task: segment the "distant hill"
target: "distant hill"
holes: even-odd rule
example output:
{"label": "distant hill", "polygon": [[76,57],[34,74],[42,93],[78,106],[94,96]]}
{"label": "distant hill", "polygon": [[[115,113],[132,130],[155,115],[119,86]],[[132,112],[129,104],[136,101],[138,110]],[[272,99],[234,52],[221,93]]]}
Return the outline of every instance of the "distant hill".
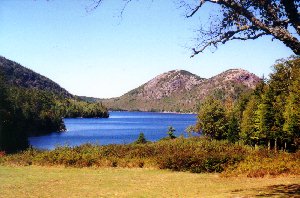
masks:
{"label": "distant hill", "polygon": [[59,85],[48,78],[33,71],[15,62],[0,56],[0,70],[9,84],[14,85],[18,87],[29,88],[33,88],[37,89],[51,92],[67,98],[73,97],[73,95],[71,94]]}
{"label": "distant hill", "polygon": [[239,93],[247,91],[254,88],[255,86],[261,79],[255,75],[245,70],[239,69],[231,69],[208,79],[203,78],[184,70],[173,70],[159,75],[148,82],[135,89],[132,90],[120,97],[100,101],[110,109],[115,110],[123,110],[154,111],[186,112],[196,112],[199,102],[209,95],[214,93],[218,95],[222,98],[230,97],[234,99],[238,97]]}

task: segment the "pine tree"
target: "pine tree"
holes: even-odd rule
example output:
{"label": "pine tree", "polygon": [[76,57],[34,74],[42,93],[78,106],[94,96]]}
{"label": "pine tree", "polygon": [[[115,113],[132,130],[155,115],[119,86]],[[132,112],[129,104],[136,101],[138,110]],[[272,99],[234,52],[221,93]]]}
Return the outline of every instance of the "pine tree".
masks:
{"label": "pine tree", "polygon": [[256,145],[258,142],[260,138],[258,134],[257,129],[255,125],[256,118],[257,116],[256,112],[257,112],[259,102],[259,98],[257,96],[253,95],[250,98],[249,102],[248,102],[244,111],[243,110],[243,114],[241,124],[240,138],[247,144],[253,145],[252,144]]}
{"label": "pine tree", "polygon": [[287,98],[284,115],[285,122],[283,128],[284,132],[285,132],[284,136],[284,140],[287,141],[291,141],[297,146],[299,146],[300,134],[300,82],[300,68],[293,68],[292,82],[290,86],[289,87],[289,94]]}
{"label": "pine tree", "polygon": [[139,135],[138,139],[133,143],[137,144],[143,144],[147,143],[147,141],[143,132],[142,131]]}
{"label": "pine tree", "polygon": [[167,133],[170,139],[175,139],[176,137],[174,134],[174,133],[176,130],[174,127],[170,126],[168,128],[168,132]]}
{"label": "pine tree", "polygon": [[258,135],[260,139],[264,139],[268,145],[268,149],[270,149],[271,145],[271,139],[272,141],[275,137],[274,136],[274,132],[272,131],[274,124],[274,116],[273,101],[274,99],[272,90],[268,87],[265,91],[265,92],[262,96],[262,100],[260,104],[258,106],[257,112],[256,123],[255,125],[258,130]]}

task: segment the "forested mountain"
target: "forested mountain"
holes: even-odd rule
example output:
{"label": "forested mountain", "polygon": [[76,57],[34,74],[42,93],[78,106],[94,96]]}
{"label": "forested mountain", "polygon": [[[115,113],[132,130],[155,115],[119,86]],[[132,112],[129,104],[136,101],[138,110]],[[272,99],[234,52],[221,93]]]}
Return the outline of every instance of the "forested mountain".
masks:
{"label": "forested mountain", "polygon": [[59,85],[48,78],[33,71],[13,61],[7,59],[1,56],[0,57],[0,70],[5,77],[6,82],[7,82],[12,85],[19,87],[26,88],[33,88],[45,91],[51,92],[64,97],[69,97],[67,98],[74,97],[70,93]]}
{"label": "forested mountain", "polygon": [[128,110],[151,111],[191,112],[196,112],[199,103],[210,94],[215,93],[221,98],[225,98],[230,97],[235,99],[243,92],[253,89],[261,79],[255,75],[247,71],[240,69],[232,69],[208,79],[202,78],[185,70],[174,70],[161,74],[139,87],[127,93],[120,97],[106,100],[102,100],[103,102],[108,108],[118,110]]}
{"label": "forested mountain", "polygon": [[63,117],[84,117],[88,118],[92,117],[105,118],[109,116],[107,108],[100,102],[86,102],[71,94],[54,82],[49,79],[34,72],[16,63],[5,58],[1,57],[0,60],[0,141],[0,151],[12,152],[26,148],[28,145],[27,136],[47,134],[46,133],[65,130],[63,119]]}

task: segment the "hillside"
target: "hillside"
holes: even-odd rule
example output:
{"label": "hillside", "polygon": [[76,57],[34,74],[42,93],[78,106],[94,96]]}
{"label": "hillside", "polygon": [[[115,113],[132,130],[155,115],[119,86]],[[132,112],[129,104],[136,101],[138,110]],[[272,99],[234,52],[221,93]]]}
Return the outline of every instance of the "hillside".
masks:
{"label": "hillside", "polygon": [[207,96],[213,93],[218,94],[219,97],[224,98],[229,97],[236,99],[240,93],[254,88],[256,84],[260,81],[260,78],[253,74],[245,70],[239,69],[231,69],[208,79],[202,78],[185,70],[173,70],[159,75],[148,82],[137,88],[132,90],[120,97],[105,100],[101,100],[109,109],[118,110],[158,111],[185,112],[195,112],[199,103]]}
{"label": "hillside", "polygon": [[73,97],[72,94],[71,94],[59,85],[48,78],[33,71],[15,62],[0,56],[0,70],[5,77],[6,81],[7,82],[12,85],[14,85],[18,87],[29,88],[34,88],[39,90],[48,91],[59,95],[68,98]]}
{"label": "hillside", "polygon": [[107,108],[98,102],[92,103],[86,102],[71,94],[56,83],[49,79],[37,73],[3,57],[0,57],[0,138],[0,151],[13,152],[27,148],[29,146],[27,138],[29,136],[41,135],[54,132],[55,131],[62,131],[66,130],[63,119],[61,118],[71,118],[80,117],[89,118],[93,117],[100,118],[107,118],[109,115]]}

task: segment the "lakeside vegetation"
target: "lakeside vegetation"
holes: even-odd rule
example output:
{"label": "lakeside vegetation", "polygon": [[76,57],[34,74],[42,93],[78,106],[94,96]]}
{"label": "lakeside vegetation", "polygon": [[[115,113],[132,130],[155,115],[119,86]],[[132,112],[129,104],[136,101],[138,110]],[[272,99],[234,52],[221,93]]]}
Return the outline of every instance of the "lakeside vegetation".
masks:
{"label": "lakeside vegetation", "polygon": [[245,144],[255,147],[260,146],[270,149],[296,151],[300,145],[300,58],[294,57],[288,60],[282,60],[273,66],[273,72],[268,80],[265,79],[252,91],[240,94],[238,98],[225,97],[222,93],[215,94],[209,97],[200,105],[197,124],[192,130],[214,139],[221,140],[226,139],[231,142],[236,142],[241,141]]}
{"label": "lakeside vegetation", "polygon": [[[200,105],[197,125],[188,127],[187,132],[195,132],[200,133],[204,136],[186,138],[174,136],[174,128],[169,126],[168,137],[156,142],[149,142],[142,132],[136,142],[126,145],[109,145],[103,146],[87,144],[73,147],[63,146],[51,150],[25,149],[28,145],[27,139],[20,139],[21,147],[17,147],[16,137],[21,138],[23,134],[15,127],[26,127],[26,122],[31,125],[49,127],[51,122],[59,123],[62,116],[76,117],[80,116],[84,117],[95,116],[105,108],[101,103],[92,103],[80,101],[75,98],[61,98],[54,94],[44,91],[19,88],[5,85],[3,78],[0,82],[1,94],[1,115],[6,116],[1,127],[1,149],[8,152],[0,152],[0,165],[5,166],[60,166],[80,168],[86,167],[107,168],[141,168],[164,169],[186,172],[199,173],[221,173],[223,177],[232,176],[261,177],[269,176],[290,175],[300,176],[299,128],[300,112],[298,101],[300,93],[298,89],[300,72],[300,59],[296,58],[291,60],[283,61],[274,66],[274,71],[268,81],[263,81],[252,91],[241,93],[234,98],[225,96],[221,91],[215,92]],[[25,150],[14,154],[6,154],[18,150]],[[17,124],[14,119],[18,119],[18,124],[24,121],[25,125]]]}
{"label": "lakeside vegetation", "polygon": [[99,102],[92,103],[83,101],[67,92],[67,91],[49,79],[34,72],[18,64],[3,57],[0,57],[0,119],[0,151],[4,151],[9,153],[23,150],[29,147],[28,136],[34,136],[41,135],[56,131],[66,131],[63,118],[72,118],[79,117],[92,118],[90,117],[106,118],[109,116],[108,109]]}
{"label": "lakeside vegetation", "polygon": [[7,152],[12,152],[25,149],[29,146],[28,144],[27,137],[46,134],[55,131],[66,131],[63,118],[74,118],[79,117],[92,118],[90,117],[106,118],[109,116],[108,111],[101,103],[92,103],[81,101],[75,98],[64,98],[50,92],[36,89],[26,89],[7,85],[2,77],[0,77],[0,87],[1,91],[0,104],[1,115],[0,138],[0,150],[3,150]]}
{"label": "lakeside vegetation", "polygon": [[35,149],[31,149],[15,154],[0,156],[0,165],[25,166],[31,165],[46,166],[60,166],[81,168],[84,167],[92,167],[105,168],[110,167],[133,168],[144,168],[167,169],[175,171],[187,171],[195,173],[221,173],[228,176],[244,175],[250,177],[263,177],[267,175],[273,175],[273,176],[285,174],[300,175],[300,152],[293,153],[269,151],[264,149],[256,150],[250,147],[233,144],[226,141],[220,141],[197,137],[189,138],[180,137],[175,139],[163,140],[152,143],[133,144],[123,145],[111,145],[101,146],[88,144],[72,147],[65,146],[45,151]]}

